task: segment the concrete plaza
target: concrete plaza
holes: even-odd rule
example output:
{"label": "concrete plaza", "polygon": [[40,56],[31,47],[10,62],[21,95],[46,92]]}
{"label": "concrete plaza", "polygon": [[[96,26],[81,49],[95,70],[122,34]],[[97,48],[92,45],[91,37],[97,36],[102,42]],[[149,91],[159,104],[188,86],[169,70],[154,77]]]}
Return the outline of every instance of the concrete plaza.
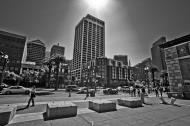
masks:
{"label": "concrete plaza", "polygon": [[[20,104],[17,105],[20,105],[20,110],[17,111],[16,118],[14,118],[12,122],[9,126],[44,126],[117,126],[172,126],[189,126],[190,120],[190,106],[186,104],[179,104],[183,102],[184,101],[178,100],[176,101],[176,105],[170,105],[160,104],[160,99],[155,97],[151,96],[153,97],[146,98],[145,102],[149,104],[143,104],[143,107],[135,108],[130,108],[117,105],[117,111],[108,112],[102,113],[98,113],[94,111],[88,109],[88,101],[90,100],[77,100],[71,101],[78,106],[78,113],[76,117],[64,118],[60,119],[50,120],[44,121],[43,117],[43,113],[44,113],[46,108],[45,103],[41,102],[37,103],[35,107],[31,107],[27,109],[23,109],[21,108],[25,107]],[[34,118],[29,118],[26,116],[30,114],[34,114],[34,116],[29,116]],[[116,100],[117,98],[110,99],[110,98],[106,100]],[[169,99],[165,98],[168,103]],[[60,102],[64,102],[62,101],[57,101]]]}

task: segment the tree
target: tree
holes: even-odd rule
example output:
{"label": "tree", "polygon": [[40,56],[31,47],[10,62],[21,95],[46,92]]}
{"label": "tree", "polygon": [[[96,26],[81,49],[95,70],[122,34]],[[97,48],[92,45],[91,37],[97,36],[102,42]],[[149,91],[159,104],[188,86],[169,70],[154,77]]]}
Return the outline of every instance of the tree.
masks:
{"label": "tree", "polygon": [[[48,87],[50,84],[51,72],[53,64],[53,60],[51,59],[48,60],[43,63],[43,64],[47,66],[48,68]],[[47,86],[47,85],[46,84],[46,86]]]}
{"label": "tree", "polygon": [[65,58],[61,56],[56,56],[51,59],[54,63],[55,61],[56,71],[56,79],[55,90],[59,89],[58,88],[59,82],[59,75],[60,63],[64,63],[65,62]]}
{"label": "tree", "polygon": [[152,80],[154,87],[155,85],[155,74],[154,76],[155,72],[158,72],[159,71],[157,67],[152,65],[149,67],[149,69],[152,75]]}

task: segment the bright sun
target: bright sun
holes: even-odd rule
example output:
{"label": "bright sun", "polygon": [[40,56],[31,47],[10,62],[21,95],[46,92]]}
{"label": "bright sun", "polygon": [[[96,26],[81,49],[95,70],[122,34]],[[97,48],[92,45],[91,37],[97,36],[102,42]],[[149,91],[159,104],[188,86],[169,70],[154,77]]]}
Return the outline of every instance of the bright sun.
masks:
{"label": "bright sun", "polygon": [[108,2],[108,0],[85,0],[89,6],[95,9],[100,9],[106,6]]}

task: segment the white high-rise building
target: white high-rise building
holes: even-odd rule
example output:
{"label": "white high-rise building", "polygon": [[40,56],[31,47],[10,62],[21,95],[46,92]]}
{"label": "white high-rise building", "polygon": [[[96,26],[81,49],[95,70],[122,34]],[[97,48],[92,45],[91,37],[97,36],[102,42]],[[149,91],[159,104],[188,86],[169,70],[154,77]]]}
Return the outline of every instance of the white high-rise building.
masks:
{"label": "white high-rise building", "polygon": [[73,52],[72,71],[72,76],[74,76],[79,79],[81,78],[81,72],[82,64],[86,63],[92,59],[96,58],[97,57],[104,57],[105,55],[105,22],[93,16],[88,14],[86,17],[82,18],[82,19],[77,25],[75,28],[74,48]]}

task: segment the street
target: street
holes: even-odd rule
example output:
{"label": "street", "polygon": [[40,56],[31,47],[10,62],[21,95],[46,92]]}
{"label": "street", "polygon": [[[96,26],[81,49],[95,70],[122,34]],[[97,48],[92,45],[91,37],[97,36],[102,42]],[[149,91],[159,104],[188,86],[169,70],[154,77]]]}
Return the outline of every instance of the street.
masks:
{"label": "street", "polygon": [[[84,100],[84,99],[86,96],[86,94],[78,94],[75,92],[71,92],[71,97],[69,97],[69,93],[64,90],[62,90],[54,91],[53,89],[51,90],[47,90],[52,93],[48,95],[37,95],[35,99],[35,102],[41,102],[58,101],[77,101]],[[29,97],[28,95],[18,94],[14,94],[12,95],[0,95],[0,105],[5,104],[10,104],[23,103],[27,103],[29,99]],[[126,97],[130,97],[131,96],[127,93],[120,92],[116,95],[104,95],[102,91],[98,91],[95,97],[90,97],[86,98],[89,100],[94,99],[110,99]],[[160,102],[159,98],[155,98],[155,94],[153,93],[151,93],[145,100],[146,102],[156,104],[154,103],[159,104]],[[190,101],[188,100],[181,99],[177,99],[176,101],[176,105],[177,104],[185,106],[190,106]],[[164,94],[164,97],[169,103],[170,99],[168,99],[166,94]]]}
{"label": "street", "polygon": [[[71,95],[71,97],[69,97],[69,93],[64,91],[65,90],[61,90],[57,91],[50,91],[54,94],[44,95],[37,95],[35,99],[35,102],[40,102],[57,101],[67,101],[80,100],[84,100],[84,99],[86,96],[86,94],[76,94],[76,92],[72,92]],[[29,96],[28,95],[24,95],[20,94],[19,95],[15,94],[13,95],[0,95],[0,104],[6,104],[23,103],[27,103],[27,102],[29,98]],[[118,98],[128,96],[128,94],[124,93],[126,94],[120,93],[116,95],[105,95],[101,92],[97,92],[95,97],[90,97],[87,99],[97,99],[114,98]]]}

